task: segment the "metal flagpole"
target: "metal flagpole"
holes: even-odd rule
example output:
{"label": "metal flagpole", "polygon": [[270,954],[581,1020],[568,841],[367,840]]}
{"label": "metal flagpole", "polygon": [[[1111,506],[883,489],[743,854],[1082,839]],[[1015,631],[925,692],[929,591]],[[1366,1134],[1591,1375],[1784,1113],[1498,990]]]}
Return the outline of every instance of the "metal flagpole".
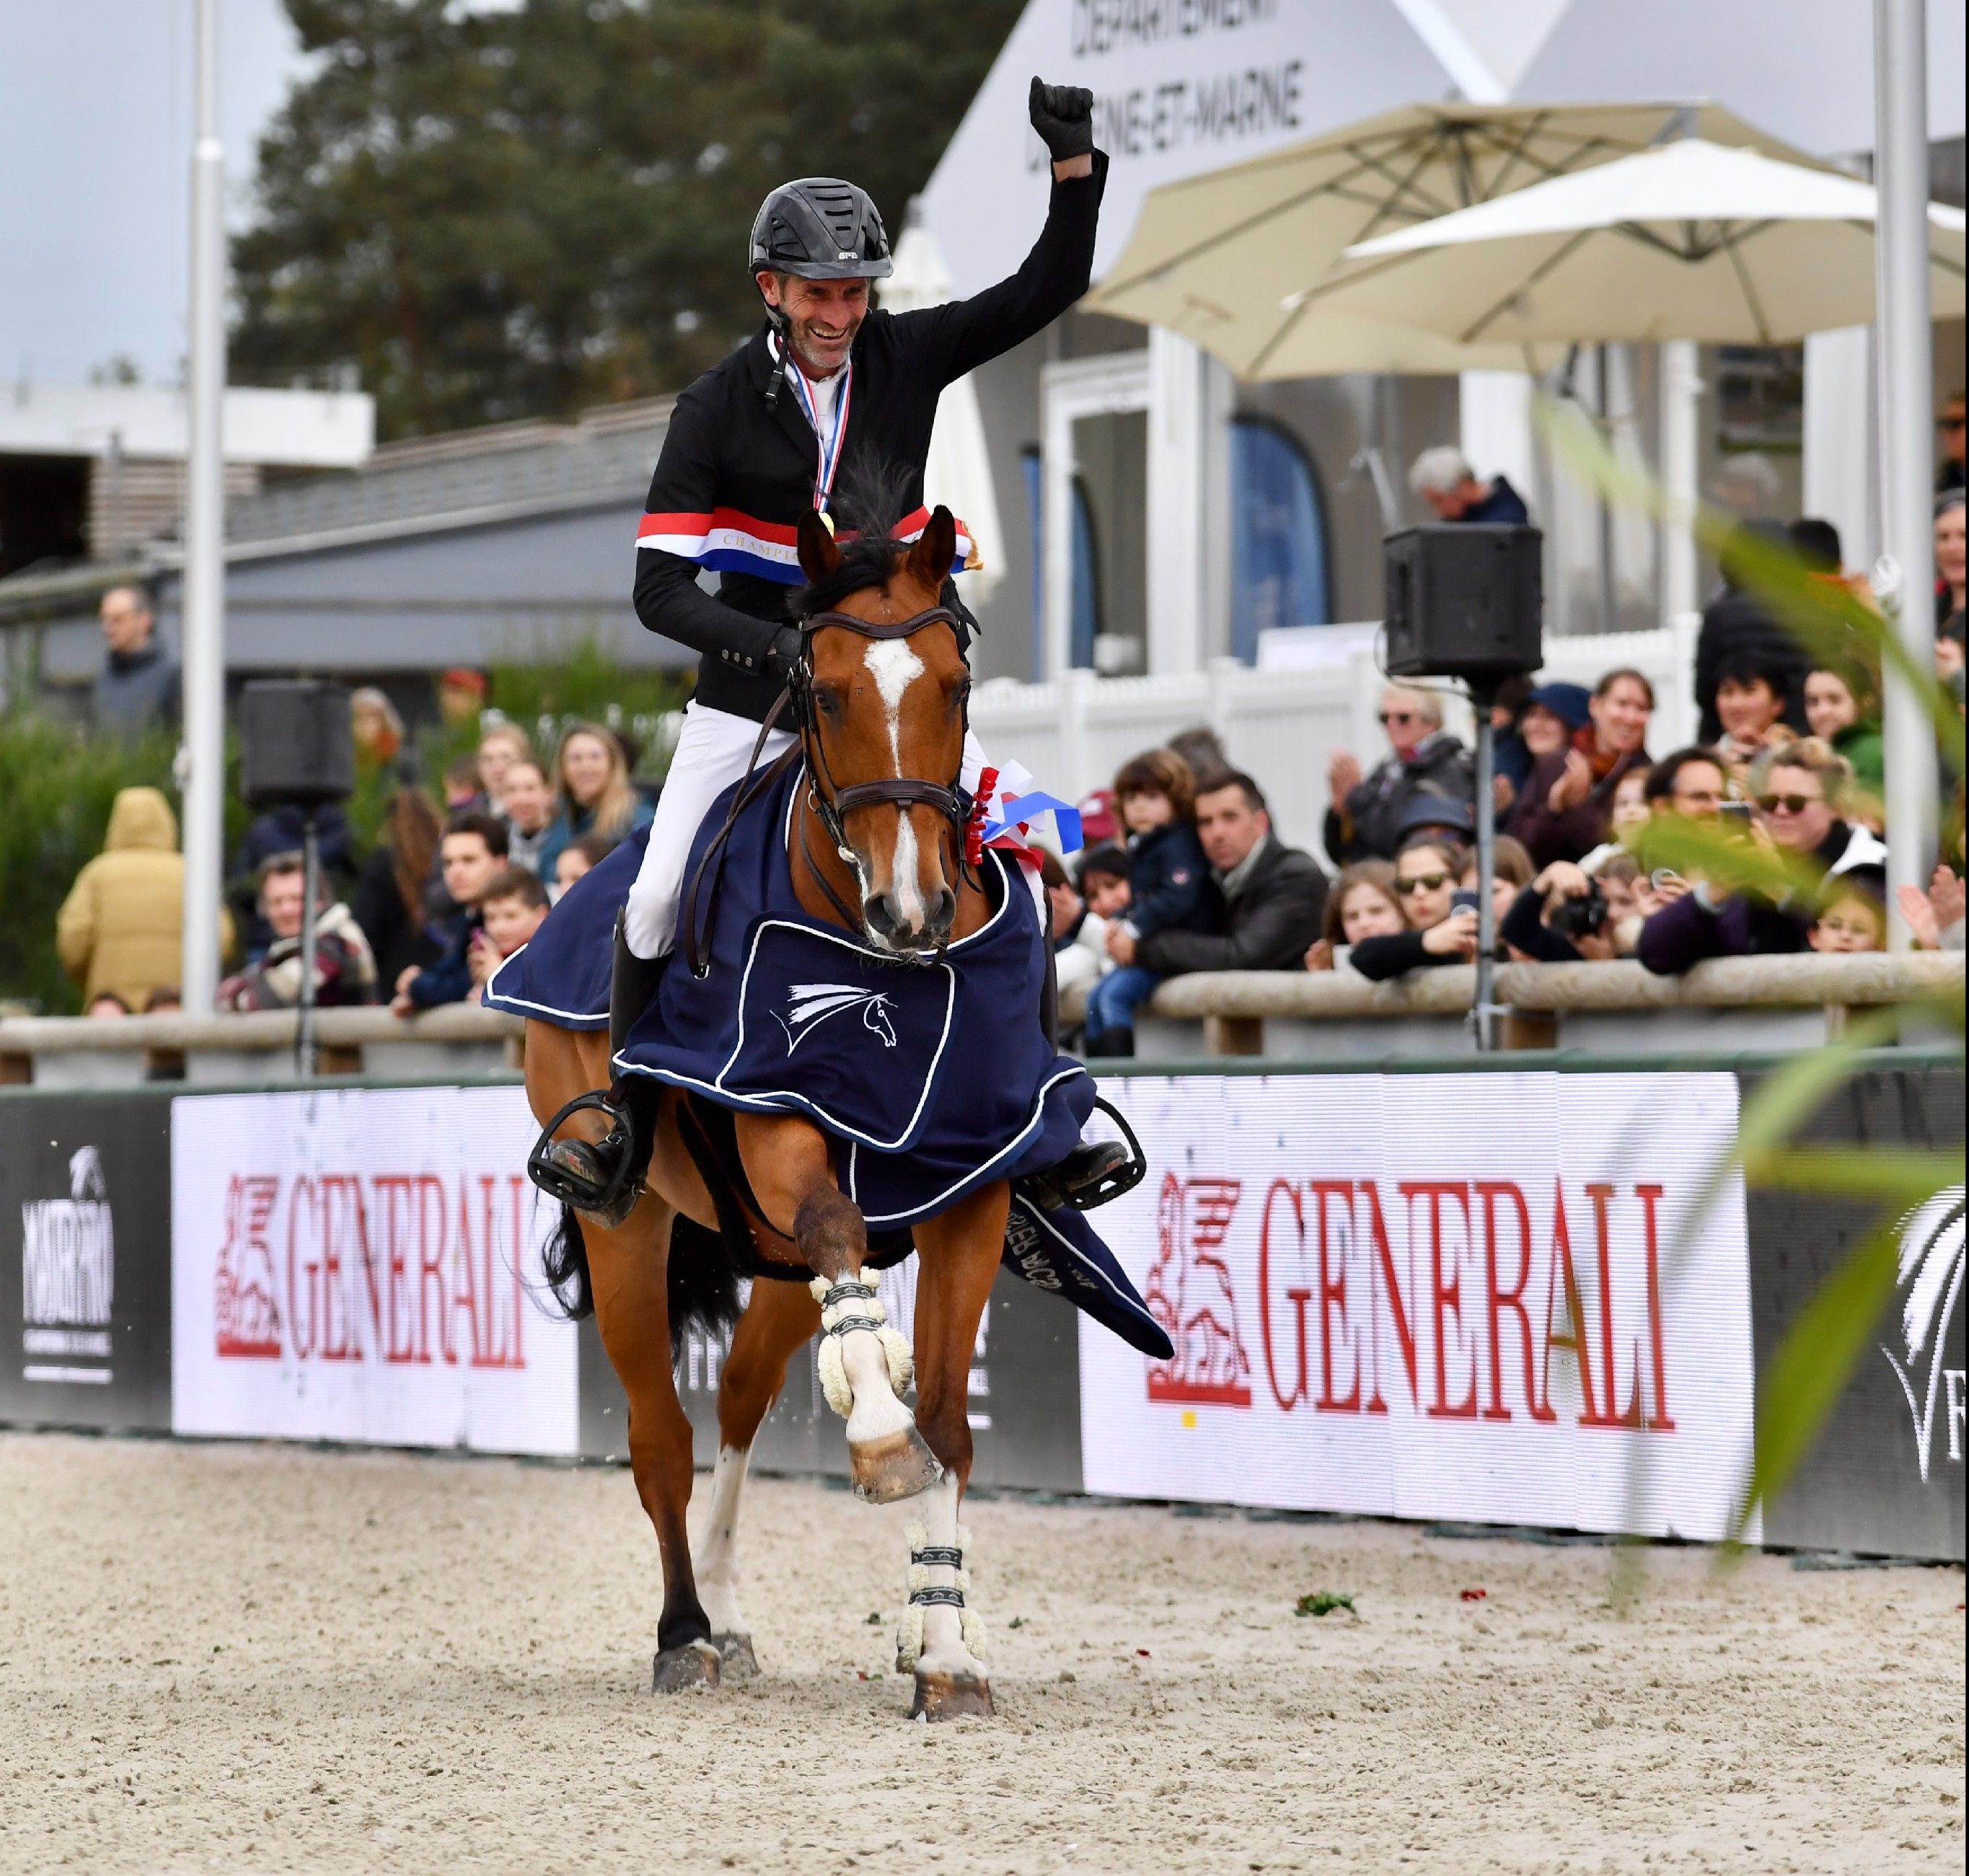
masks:
{"label": "metal flagpole", "polygon": [[188,448],[182,595],[183,737],[177,760],[183,797],[183,902],[180,995],[187,1014],[211,1014],[219,979],[224,773],[224,483],[222,417],[225,375],[223,151],[219,134],[216,0],[196,0],[195,30],[196,132],[192,162]]}
{"label": "metal flagpole", "polygon": [[[1930,669],[1933,657],[1931,424],[1932,420],[1925,82],[1925,8],[1922,0],[1874,0],[1877,328],[1878,333],[1883,550],[1874,583],[1893,628],[1918,669]],[[1883,674],[1886,807],[1891,945],[1906,950],[1912,936],[1896,903],[1898,888],[1925,885],[1934,856],[1939,781],[1935,735],[1926,712],[1909,686],[1889,667]]]}

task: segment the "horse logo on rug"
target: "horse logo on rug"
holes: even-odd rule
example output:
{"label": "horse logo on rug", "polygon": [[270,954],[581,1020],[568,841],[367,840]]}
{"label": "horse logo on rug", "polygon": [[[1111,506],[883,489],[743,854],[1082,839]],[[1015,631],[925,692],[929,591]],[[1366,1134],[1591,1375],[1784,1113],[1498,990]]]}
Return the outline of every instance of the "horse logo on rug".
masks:
{"label": "horse logo on rug", "polygon": [[890,999],[886,993],[871,992],[858,985],[831,983],[793,985],[788,991],[788,1014],[774,1016],[787,1037],[789,1059],[796,1053],[801,1043],[832,1018],[846,1011],[860,1008],[863,1027],[878,1037],[885,1048],[894,1049],[898,1040],[889,1014]]}

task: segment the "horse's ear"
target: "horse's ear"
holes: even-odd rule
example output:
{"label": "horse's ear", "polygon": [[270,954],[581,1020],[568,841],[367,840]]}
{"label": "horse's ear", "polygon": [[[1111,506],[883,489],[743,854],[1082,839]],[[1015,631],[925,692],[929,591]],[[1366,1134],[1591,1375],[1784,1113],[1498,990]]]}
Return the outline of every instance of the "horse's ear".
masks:
{"label": "horse's ear", "polygon": [[815,583],[837,569],[841,557],[834,536],[818,511],[810,508],[803,511],[796,530],[796,547],[800,566],[809,583]]}
{"label": "horse's ear", "polygon": [[939,591],[952,571],[955,551],[955,529],[954,518],[948,508],[940,505],[935,509],[911,550],[907,563],[911,573],[933,591]]}

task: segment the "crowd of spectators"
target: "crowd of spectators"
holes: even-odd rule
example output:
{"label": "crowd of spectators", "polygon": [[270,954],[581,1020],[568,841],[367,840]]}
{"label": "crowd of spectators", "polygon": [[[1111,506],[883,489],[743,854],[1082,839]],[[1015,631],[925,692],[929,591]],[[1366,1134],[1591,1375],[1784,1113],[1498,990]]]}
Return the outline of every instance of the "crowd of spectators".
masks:
{"label": "crowd of spectators", "polygon": [[[485,723],[473,755],[445,771],[443,804],[408,775],[402,718],[382,691],[365,687],[351,696],[352,730],[359,761],[394,781],[365,851],[342,808],[330,804],[315,816],[318,878],[313,963],[313,1000],[320,1008],[384,1003],[400,1014],[477,998],[498,963],[526,943],[559,895],[654,815],[654,801],[632,781],[631,753],[618,732],[598,722],[572,722],[563,730],[550,761],[543,761],[520,725],[496,718]],[[171,806],[156,788],[124,789],[113,806],[102,852],[79,874],[57,917],[57,950],[92,1016],[107,1018],[176,1006],[182,969],[183,865]],[[231,857],[228,902],[221,910],[222,951],[232,968],[219,988],[216,1007],[231,1012],[291,1008],[300,1001],[305,868],[300,810],[281,807],[256,815]],[[485,687],[475,673],[447,673],[440,694],[447,711],[482,716]],[[110,611],[124,629],[122,601],[105,599],[106,637]]]}
{"label": "crowd of spectators", "polygon": [[[1445,727],[1444,693],[1424,683],[1389,683],[1378,704],[1386,749],[1369,765],[1345,749],[1330,758],[1323,845],[1338,877],[1273,833],[1262,788],[1202,735],[1200,775],[1171,748],[1144,752],[1122,767],[1111,790],[1118,839],[1088,852],[1075,874],[1046,857],[1059,983],[1085,990],[1085,1053],[1130,1055],[1137,1013],[1163,980],[1189,972],[1252,969],[1348,972],[1374,981],[1474,959],[1479,943],[1478,813],[1492,816],[1494,906],[1500,961],[1582,962],[1630,959],[1666,974],[1714,956],[1885,949],[1888,929],[1880,677],[1864,655],[1811,657],[1757,598],[1753,581],[1759,551],[1775,547],[1865,599],[1864,582],[1843,570],[1836,531],[1809,520],[1791,526],[1746,523],[1704,618],[1696,664],[1699,742],[1655,758],[1649,747],[1658,700],[1648,677],[1628,667],[1608,670],[1594,686],[1523,681],[1504,687],[1493,716],[1497,776],[1491,800],[1477,802],[1474,752]],[[1919,946],[1961,949],[1964,940],[1961,788],[1950,777],[1945,853],[1925,891],[1903,888],[1899,907]],[[1961,699],[1962,505],[1959,487],[1937,500],[1937,671]],[[1447,456],[1418,463],[1416,485],[1451,520],[1510,488],[1481,483]]]}

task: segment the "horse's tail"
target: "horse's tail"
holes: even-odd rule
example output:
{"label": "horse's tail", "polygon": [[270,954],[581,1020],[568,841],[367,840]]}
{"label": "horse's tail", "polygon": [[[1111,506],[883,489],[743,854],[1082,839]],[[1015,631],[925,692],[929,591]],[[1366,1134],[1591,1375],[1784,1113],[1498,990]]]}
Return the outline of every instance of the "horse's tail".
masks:
{"label": "horse's tail", "polygon": [[567,1319],[576,1320],[592,1314],[594,1306],[586,1248],[578,1212],[571,1205],[562,1204],[560,1221],[547,1240],[543,1252],[543,1269],[548,1287]]}
{"label": "horse's tail", "polygon": [[[667,1266],[667,1304],[673,1358],[680,1353],[686,1331],[693,1326],[714,1336],[735,1328],[742,1311],[736,1269],[719,1232],[706,1229],[680,1215],[673,1218]],[[567,1319],[578,1320],[595,1313],[588,1255],[579,1212],[563,1204],[560,1219],[543,1249],[543,1270],[549,1288]]]}
{"label": "horse's tail", "polygon": [[673,1217],[667,1267],[668,1313],[673,1363],[681,1352],[686,1329],[694,1326],[707,1335],[721,1337],[735,1326],[743,1310],[738,1288],[738,1271],[721,1232],[702,1227],[680,1213]]}

